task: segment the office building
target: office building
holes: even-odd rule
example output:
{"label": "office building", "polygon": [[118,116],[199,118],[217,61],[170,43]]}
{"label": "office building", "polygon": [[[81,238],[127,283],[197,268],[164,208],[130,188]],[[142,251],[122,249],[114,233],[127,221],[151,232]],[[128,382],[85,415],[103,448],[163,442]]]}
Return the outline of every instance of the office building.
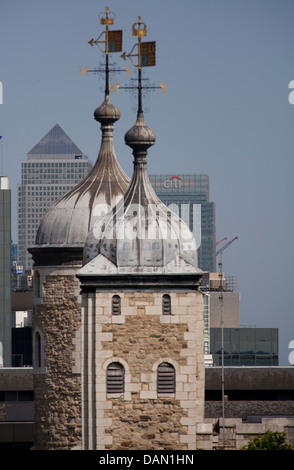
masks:
{"label": "office building", "polygon": [[0,179],[0,364],[8,368],[11,364],[11,326],[10,322],[11,308],[11,191],[9,188],[9,182],[7,177],[1,176]]}
{"label": "office building", "polygon": [[209,176],[204,174],[193,174],[187,175],[183,174],[175,175],[169,174],[154,175],[149,176],[152,185],[156,193],[162,202],[175,212],[187,223],[195,238],[197,247],[198,261],[199,268],[205,271],[213,272],[216,270],[215,243],[215,203],[209,200]]}
{"label": "office building", "polygon": [[[255,328],[245,327],[243,328],[223,328],[223,357],[225,366],[278,366],[278,328]],[[210,328],[210,347],[214,366],[221,366],[222,362],[222,333],[221,328]]]}
{"label": "office building", "polygon": [[201,289],[207,298],[207,303],[208,307],[206,311],[209,322],[209,332],[206,328],[206,346],[205,353],[210,355],[210,366],[221,366],[223,360],[223,365],[228,366],[278,366],[278,328],[260,328],[240,326],[240,293],[234,291],[235,283],[232,283],[230,278],[225,277],[224,273],[205,273],[202,280]]}
{"label": "office building", "polygon": [[32,268],[31,256],[26,249],[34,244],[37,230],[43,216],[55,201],[71,189],[87,176],[92,167],[92,164],[81,150],[68,136],[57,123],[28,153],[26,160],[22,162],[21,173],[21,183],[18,187],[18,263],[23,266],[24,271]]}

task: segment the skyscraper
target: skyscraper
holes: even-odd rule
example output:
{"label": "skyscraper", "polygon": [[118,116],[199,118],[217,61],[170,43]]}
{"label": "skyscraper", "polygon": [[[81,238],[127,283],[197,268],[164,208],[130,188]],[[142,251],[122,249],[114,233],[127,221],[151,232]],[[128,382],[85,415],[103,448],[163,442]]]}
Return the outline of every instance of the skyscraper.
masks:
{"label": "skyscraper", "polygon": [[71,189],[87,176],[92,167],[92,164],[81,150],[68,136],[57,123],[28,153],[26,160],[22,162],[21,175],[21,183],[18,187],[18,262],[26,269],[31,269],[32,265],[31,256],[26,249],[35,243],[36,231],[43,216],[52,204],[60,197]]}
{"label": "skyscraper", "polygon": [[9,188],[8,178],[1,176],[0,179],[0,365],[7,367],[11,367],[11,191]]}
{"label": "skyscraper", "polygon": [[176,176],[171,174],[162,175],[149,175],[150,181],[156,193],[163,203],[180,216],[187,224],[194,235],[197,245],[198,263],[200,270],[213,272],[216,270],[215,243],[215,203],[209,200],[209,176],[205,174],[191,174],[185,175],[181,174]]}

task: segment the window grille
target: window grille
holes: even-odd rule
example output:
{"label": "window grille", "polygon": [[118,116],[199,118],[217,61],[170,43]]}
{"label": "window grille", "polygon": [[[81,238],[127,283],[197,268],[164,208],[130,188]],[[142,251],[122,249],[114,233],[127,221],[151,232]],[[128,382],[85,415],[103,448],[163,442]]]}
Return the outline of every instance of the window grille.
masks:
{"label": "window grille", "polygon": [[121,313],[121,301],[120,296],[116,295],[115,294],[112,298],[112,314],[115,315],[120,315]]}
{"label": "window grille", "polygon": [[110,364],[107,369],[107,378],[106,382],[107,388],[107,393],[124,393],[124,367],[119,363],[115,362]]}
{"label": "window grille", "polygon": [[171,300],[170,295],[166,294],[164,294],[162,300],[162,311],[164,315],[170,315],[171,313]]}
{"label": "window grille", "polygon": [[175,393],[175,371],[174,367],[170,364],[167,363],[163,363],[158,366],[157,375],[157,390],[158,394],[166,394]]}

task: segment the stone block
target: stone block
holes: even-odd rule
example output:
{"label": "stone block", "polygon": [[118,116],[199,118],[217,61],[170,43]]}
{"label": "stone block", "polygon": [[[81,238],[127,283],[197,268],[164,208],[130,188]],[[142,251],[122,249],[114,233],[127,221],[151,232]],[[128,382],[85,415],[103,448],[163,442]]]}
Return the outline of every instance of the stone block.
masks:
{"label": "stone block", "polygon": [[143,389],[140,393],[140,398],[143,399],[157,399],[157,392],[155,391],[143,391]]}
{"label": "stone block", "polygon": [[205,434],[209,435],[212,434],[213,430],[212,425],[211,423],[197,423],[197,431],[196,429],[197,434]]}
{"label": "stone block", "polygon": [[197,450],[212,450],[212,441],[210,440],[198,440],[197,438]]}
{"label": "stone block", "polygon": [[189,417],[183,417],[180,419],[180,423],[184,426],[194,426],[195,424],[195,418]]}

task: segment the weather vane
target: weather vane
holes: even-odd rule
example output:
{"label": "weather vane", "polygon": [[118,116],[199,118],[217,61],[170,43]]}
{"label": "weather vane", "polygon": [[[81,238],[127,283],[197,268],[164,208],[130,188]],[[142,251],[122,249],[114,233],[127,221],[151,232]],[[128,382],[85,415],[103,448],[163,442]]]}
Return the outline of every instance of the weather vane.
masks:
{"label": "weather vane", "polygon": [[109,11],[107,6],[104,12],[99,15],[100,23],[105,26],[105,30],[101,32],[98,38],[94,40],[93,37],[88,43],[92,46],[97,45],[100,50],[105,56],[105,67],[90,69],[88,67],[80,68],[80,75],[90,72],[98,73],[105,72],[105,94],[108,95],[116,88],[118,93],[120,89],[138,89],[139,108],[142,112],[142,89],[158,89],[162,92],[166,92],[166,84],[162,81],[159,86],[142,86],[142,67],[152,66],[156,65],[156,42],[142,42],[141,39],[147,35],[147,28],[146,24],[142,22],[139,15],[138,22],[133,24],[132,29],[132,34],[139,39],[129,54],[124,53],[120,56],[125,60],[129,59],[138,70],[138,86],[121,86],[118,81],[113,87],[109,80],[110,72],[125,72],[128,76],[132,72],[127,66],[125,69],[109,67],[109,53],[122,52],[122,30],[110,30],[109,27],[114,24],[115,14]]}
{"label": "weather vane", "polygon": [[[164,91],[166,91],[165,84],[161,83],[160,86],[142,86],[142,67],[156,66],[156,41],[148,42],[142,42],[141,39],[147,35],[147,28],[146,24],[141,21],[140,15],[138,18],[138,22],[133,24],[132,29],[132,35],[138,38],[137,43],[133,47],[129,54],[124,53],[120,56],[125,60],[127,58],[131,60],[133,66],[137,67],[138,71],[138,83],[137,87],[138,91],[138,113],[142,113],[142,89],[149,89],[160,88]],[[131,89],[135,87],[126,87],[119,87],[125,89]]]}
{"label": "weather vane", "polygon": [[[109,30],[109,26],[113,25],[115,16],[114,13],[109,12],[109,8],[106,6],[105,16],[101,13],[99,16],[101,25],[105,25],[105,31],[102,31],[98,38],[95,40],[92,38],[88,43],[93,47],[95,43],[99,48],[101,52],[105,53],[105,68],[103,69],[96,68],[90,71],[87,66],[83,71],[79,70],[81,75],[86,69],[88,75],[88,72],[101,72],[105,71],[105,94],[109,96],[109,53],[118,52],[122,52],[122,30]],[[120,69],[111,69],[111,71],[123,71]]]}

